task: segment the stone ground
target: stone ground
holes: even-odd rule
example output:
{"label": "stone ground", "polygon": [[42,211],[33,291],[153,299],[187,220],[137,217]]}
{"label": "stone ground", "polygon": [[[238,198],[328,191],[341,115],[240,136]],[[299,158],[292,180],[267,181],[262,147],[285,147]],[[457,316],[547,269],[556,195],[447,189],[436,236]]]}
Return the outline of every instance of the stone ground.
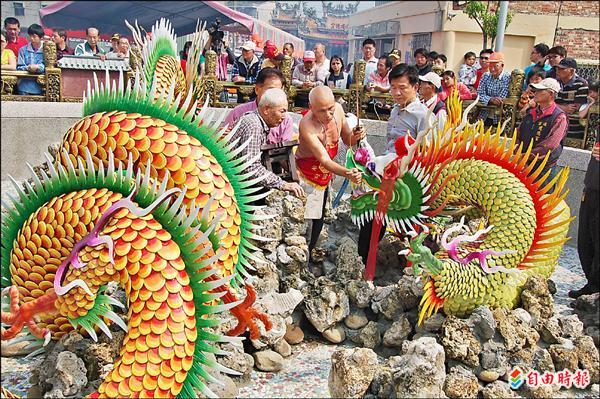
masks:
{"label": "stone ground", "polygon": [[[239,398],[261,397],[266,398],[330,397],[328,389],[328,379],[331,355],[339,345],[327,343],[322,338],[308,337],[306,341],[293,347],[293,355],[286,359],[286,364],[283,370],[277,373],[253,371],[251,377],[251,382],[240,389]],[[567,297],[568,290],[581,288],[586,281],[581,268],[576,248],[565,246],[557,268],[552,277],[557,287],[555,298],[556,313],[567,314],[573,313],[568,305],[572,301]],[[19,395],[25,396],[30,385],[28,381],[31,372],[38,364],[42,357],[38,356],[30,359],[18,358],[2,358],[1,373],[1,385]],[[591,397],[590,390],[582,391],[560,391],[562,397]],[[351,343],[343,343],[343,347],[352,347]]]}

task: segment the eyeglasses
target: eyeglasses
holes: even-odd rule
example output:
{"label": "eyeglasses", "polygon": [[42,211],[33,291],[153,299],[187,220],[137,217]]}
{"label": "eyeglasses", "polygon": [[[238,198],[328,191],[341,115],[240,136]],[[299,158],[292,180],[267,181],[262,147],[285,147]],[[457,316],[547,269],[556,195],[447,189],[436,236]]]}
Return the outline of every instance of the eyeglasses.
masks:
{"label": "eyeglasses", "polygon": [[491,58],[489,57],[480,57],[481,60],[488,60]]}
{"label": "eyeglasses", "polygon": [[552,59],[560,57],[559,55],[548,55],[548,58],[552,58]]}

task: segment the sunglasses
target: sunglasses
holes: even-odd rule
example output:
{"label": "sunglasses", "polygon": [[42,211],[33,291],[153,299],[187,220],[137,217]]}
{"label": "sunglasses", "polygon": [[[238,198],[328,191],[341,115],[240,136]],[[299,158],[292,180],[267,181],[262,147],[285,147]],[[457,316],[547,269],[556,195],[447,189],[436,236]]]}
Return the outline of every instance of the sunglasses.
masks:
{"label": "sunglasses", "polygon": [[481,60],[488,60],[491,58],[489,57],[480,57]]}

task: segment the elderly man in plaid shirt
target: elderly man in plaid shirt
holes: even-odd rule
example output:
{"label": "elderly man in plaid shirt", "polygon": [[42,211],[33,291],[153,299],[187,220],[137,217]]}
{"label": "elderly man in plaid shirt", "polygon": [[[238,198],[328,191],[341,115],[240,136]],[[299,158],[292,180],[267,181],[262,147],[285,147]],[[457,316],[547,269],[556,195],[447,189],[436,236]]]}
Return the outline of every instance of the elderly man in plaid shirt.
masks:
{"label": "elderly man in plaid shirt", "polygon": [[[485,73],[482,78],[477,89],[477,93],[479,97],[479,102],[485,105],[493,105],[501,108],[504,99],[508,97],[510,80],[510,73],[504,71],[504,55],[500,52],[495,52],[490,56],[489,65],[489,72]],[[492,126],[497,124],[498,120],[497,113],[486,109],[481,109],[477,118],[484,121],[485,126]]]}
{"label": "elderly man in plaid shirt", "polygon": [[[291,182],[286,182],[263,166],[260,159],[261,150],[261,146],[265,144],[271,128],[279,126],[286,116],[288,104],[287,96],[283,90],[278,88],[272,88],[265,91],[260,99],[257,110],[245,114],[239,121],[238,127],[235,133],[231,139],[232,142],[239,138],[238,145],[249,144],[239,153],[238,157],[242,157],[248,154],[246,165],[247,165],[243,173],[251,173],[256,177],[262,176],[264,178],[256,184],[262,187],[261,192],[267,192],[271,189],[277,189],[291,192],[298,197],[304,197],[304,191],[297,183]],[[254,204],[259,205],[264,202],[258,201]]]}

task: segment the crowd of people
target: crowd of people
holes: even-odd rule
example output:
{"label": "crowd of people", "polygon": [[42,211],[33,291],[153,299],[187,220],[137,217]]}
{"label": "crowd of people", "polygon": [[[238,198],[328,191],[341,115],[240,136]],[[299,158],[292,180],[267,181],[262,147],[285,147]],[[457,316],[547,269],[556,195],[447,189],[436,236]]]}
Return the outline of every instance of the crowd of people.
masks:
{"label": "crowd of people", "polygon": [[[50,40],[56,44],[57,61],[66,55],[72,55],[80,57],[97,57],[101,60],[112,59],[119,59],[128,60],[130,46],[129,39],[116,33],[111,36],[111,48],[105,49],[99,45],[100,35],[99,29],[92,27],[86,28],[86,40],[78,45],[73,49],[68,46],[68,38],[66,29],[59,27],[51,30],[45,29],[38,24],[33,24],[28,27],[27,32],[28,40],[19,33],[21,29],[19,20],[13,17],[7,17],[4,21],[4,28],[1,33],[2,43],[1,69],[11,71],[26,71],[32,74],[39,74],[44,73],[46,67],[43,49],[44,40]],[[43,89],[35,79],[18,79],[17,94],[32,95],[38,95],[43,93]]]}
{"label": "crowd of people", "polygon": [[[313,249],[323,225],[324,208],[330,181],[335,174],[355,182],[361,179],[358,169],[348,169],[334,161],[340,140],[351,147],[366,134],[360,127],[350,129],[343,106],[334,98],[332,89],[348,89],[353,82],[354,62],[347,65],[340,56],[327,57],[326,45],[319,43],[304,52],[302,59],[295,59],[293,43],[285,43],[280,50],[274,42],[266,41],[259,56],[256,40],[248,40],[241,45],[238,57],[225,40],[219,47],[217,75],[220,79],[242,84],[255,84],[255,90],[249,102],[240,104],[229,113],[224,123],[229,127],[238,126],[233,138],[249,144],[238,154],[255,160],[248,171],[264,177],[261,183],[263,192],[273,189],[283,190],[307,199],[306,218],[313,220],[308,248]],[[490,49],[466,53],[457,73],[447,67],[447,56],[422,48],[413,51],[414,64],[403,63],[399,49],[377,55],[376,41],[369,38],[362,42],[362,59],[366,62],[364,89],[374,93],[389,93],[394,103],[387,122],[386,153],[394,152],[396,140],[409,134],[413,136],[429,124],[443,126],[446,115],[445,102],[455,89],[463,100],[477,99],[484,105],[477,116],[487,126],[496,126],[499,118],[498,110],[508,96],[511,76],[505,69],[505,55]],[[592,105],[598,101],[598,81],[588,82],[577,74],[578,65],[563,46],[549,47],[541,42],[531,48],[530,65],[524,66],[525,76],[522,95],[518,106],[523,118],[517,129],[517,140],[527,146],[532,145],[530,164],[550,155],[541,175],[550,180],[557,174],[557,164],[566,137],[583,138],[581,119],[585,119]],[[597,124],[594,128],[596,142],[585,181],[585,194],[581,206],[580,229],[578,246],[583,268],[589,282],[582,290],[570,293],[573,297],[597,291],[600,253],[598,194],[600,188],[598,130]],[[20,35],[19,21],[14,18],[6,18],[2,35],[2,69],[43,73],[45,67],[42,48],[45,31],[35,23],[28,28],[29,41]],[[112,47],[108,53],[98,46],[99,30],[90,26],[85,41],[72,50],[67,45],[65,29],[55,29],[52,34],[59,55],[96,56],[103,60],[109,58],[128,58],[130,42],[116,33],[111,39]],[[287,182],[265,168],[258,156],[263,145],[288,141],[294,137],[300,138],[296,161],[301,183]],[[288,108],[288,99],[283,89],[285,78],[280,69],[285,55],[292,57],[292,85],[309,91],[308,95],[296,97],[307,107],[296,133]],[[367,223],[359,234],[359,252],[366,265],[372,226]],[[39,94],[42,90],[34,79],[19,79],[18,93]],[[190,41],[184,47],[180,57],[185,72]],[[198,71],[204,72],[202,56]]]}

